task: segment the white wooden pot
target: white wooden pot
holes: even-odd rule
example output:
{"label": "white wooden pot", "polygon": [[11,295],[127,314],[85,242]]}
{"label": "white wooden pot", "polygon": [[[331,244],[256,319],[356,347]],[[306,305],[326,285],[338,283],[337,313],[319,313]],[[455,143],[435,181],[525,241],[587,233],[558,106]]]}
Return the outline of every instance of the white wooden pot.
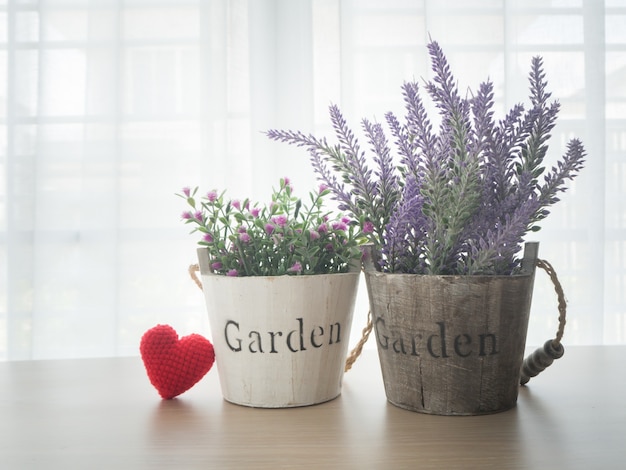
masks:
{"label": "white wooden pot", "polygon": [[210,269],[207,249],[199,248],[198,255],[203,287],[211,329],[222,393],[227,401],[246,406],[270,408],[294,407],[317,404],[334,399],[340,394],[360,271],[338,274],[291,276],[230,277],[213,274]]}

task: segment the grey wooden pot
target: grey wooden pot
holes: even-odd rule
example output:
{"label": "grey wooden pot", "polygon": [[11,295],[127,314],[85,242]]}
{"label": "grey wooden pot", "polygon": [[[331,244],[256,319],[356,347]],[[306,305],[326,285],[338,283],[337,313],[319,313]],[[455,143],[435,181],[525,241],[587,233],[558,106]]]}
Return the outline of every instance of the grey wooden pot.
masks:
{"label": "grey wooden pot", "polygon": [[396,406],[418,412],[442,415],[474,415],[501,412],[516,405],[520,380],[520,369],[523,361],[538,248],[538,243],[526,243],[521,274],[508,276],[473,276],[390,274],[377,271],[374,252],[364,264],[364,269],[377,346],[387,399]]}

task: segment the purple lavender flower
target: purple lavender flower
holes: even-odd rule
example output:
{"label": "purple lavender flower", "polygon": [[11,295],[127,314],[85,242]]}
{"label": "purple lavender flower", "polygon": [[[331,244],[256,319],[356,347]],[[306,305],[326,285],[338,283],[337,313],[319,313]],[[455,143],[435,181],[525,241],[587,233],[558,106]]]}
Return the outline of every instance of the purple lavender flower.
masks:
{"label": "purple lavender flower", "polygon": [[386,238],[381,250],[382,254],[383,268],[391,272],[398,272],[424,274],[428,272],[427,257],[421,254],[425,249],[429,222],[422,211],[424,199],[419,192],[419,187],[414,177],[409,176],[406,181],[401,200],[395,209],[386,228]]}
{"label": "purple lavender flower", "polygon": [[398,177],[395,172],[395,168],[388,143],[383,129],[380,123],[371,124],[367,119],[362,119],[362,126],[370,144],[374,155],[374,162],[377,168],[374,172],[377,178],[377,182],[374,195],[383,194],[389,196],[382,201],[383,210],[387,212],[391,210],[396,200],[393,196],[397,196],[398,188]]}
{"label": "purple lavender flower", "polygon": [[439,128],[434,130],[416,82],[407,82],[402,87],[406,113],[403,122],[392,113],[384,115],[395,146],[397,163],[381,125],[363,118],[361,125],[372,155],[369,160],[337,106],[332,105],[328,111],[337,143],[295,131],[267,131],[268,138],[306,148],[321,185],[330,190],[342,210],[349,211],[354,219],[361,221],[363,230],[381,254],[382,270],[397,272],[420,272],[434,274],[509,274],[517,268],[516,257],[526,233],[539,228],[536,224],[549,214],[548,207],[557,202],[566,182],[574,178],[583,167],[585,151],[579,139],[570,140],[563,158],[547,173],[542,165],[559,111],[559,103],[550,99],[541,58],[533,57],[529,76],[530,106],[515,105],[502,120],[495,121],[493,83],[486,81],[468,98],[463,99],[442,48],[434,41],[427,44],[434,76],[422,86],[439,113]]}
{"label": "purple lavender flower", "polygon": [[[270,138],[304,147],[309,150],[312,164],[322,184],[331,189],[334,197],[339,203],[339,210],[349,210],[357,219],[367,215],[374,224],[377,235],[381,237],[383,228],[389,216],[383,203],[395,197],[388,191],[397,192],[398,188],[389,183],[394,179],[392,168],[388,167],[391,161],[385,154],[376,161],[382,166],[379,174],[384,176],[382,180],[373,178],[374,172],[369,168],[365,154],[354,134],[348,126],[338,106],[331,105],[329,109],[334,131],[339,143],[338,145],[329,145],[325,139],[317,139],[311,135],[307,136],[299,132],[270,130],[266,133]],[[386,142],[378,128],[371,127],[370,141],[378,148],[386,148]],[[343,175],[342,181],[350,182],[349,189],[333,174],[334,170]]]}

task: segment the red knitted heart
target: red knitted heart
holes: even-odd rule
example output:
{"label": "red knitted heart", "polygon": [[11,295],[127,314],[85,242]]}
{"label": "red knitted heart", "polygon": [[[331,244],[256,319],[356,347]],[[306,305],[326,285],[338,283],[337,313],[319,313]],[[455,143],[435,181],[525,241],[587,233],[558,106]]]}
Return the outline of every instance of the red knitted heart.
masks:
{"label": "red knitted heart", "polygon": [[211,369],[215,358],[213,344],[201,335],[193,334],[180,338],[174,329],[168,325],[158,325],[145,332],[141,340],[140,351],[150,381],[163,399],[170,399],[185,392],[194,385]]}

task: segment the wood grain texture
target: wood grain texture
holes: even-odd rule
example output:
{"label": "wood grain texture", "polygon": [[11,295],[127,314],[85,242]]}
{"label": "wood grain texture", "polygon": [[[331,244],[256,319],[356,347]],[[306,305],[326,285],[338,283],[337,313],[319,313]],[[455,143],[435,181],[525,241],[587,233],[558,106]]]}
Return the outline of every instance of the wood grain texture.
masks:
{"label": "wood grain texture", "polygon": [[623,469],[626,420],[623,392],[626,388],[626,346],[569,347],[560,361],[520,390],[516,408],[500,413],[483,416],[454,417],[428,415],[404,410],[386,403],[376,351],[366,350],[345,378],[341,397],[317,406],[286,409],[260,409],[233,405],[222,400],[217,374],[212,370],[199,384],[175,400],[162,401],[148,381],[140,357],[0,363],[0,467],[4,469],[65,469],[102,468],[144,469],[233,469],[322,468],[345,469],[563,469]]}
{"label": "wood grain texture", "polygon": [[216,371],[211,371],[199,384],[175,400],[162,401],[150,385],[139,357],[0,363],[0,468],[7,469],[214,469],[270,469],[287,468],[310,469],[542,469],[623,469],[626,413],[622,398],[626,387],[626,346],[569,347],[561,360],[520,390],[516,407],[506,412],[483,416],[451,417],[414,413],[386,403],[376,351],[367,349],[344,378],[342,395],[335,400],[312,407],[284,409],[259,409],[233,405],[222,400]]}
{"label": "wood grain texture", "polygon": [[519,373],[523,358],[532,292],[533,274],[513,276],[446,276],[391,274],[365,271],[377,345],[388,399],[398,406],[420,412],[450,415],[480,414],[498,412],[514,406],[519,386]]}
{"label": "wood grain texture", "polygon": [[223,395],[228,401],[242,405],[271,408],[309,405],[335,399],[340,393],[360,272],[298,276],[228,277],[207,272],[208,261],[207,250],[200,248],[198,252],[203,287]]}

